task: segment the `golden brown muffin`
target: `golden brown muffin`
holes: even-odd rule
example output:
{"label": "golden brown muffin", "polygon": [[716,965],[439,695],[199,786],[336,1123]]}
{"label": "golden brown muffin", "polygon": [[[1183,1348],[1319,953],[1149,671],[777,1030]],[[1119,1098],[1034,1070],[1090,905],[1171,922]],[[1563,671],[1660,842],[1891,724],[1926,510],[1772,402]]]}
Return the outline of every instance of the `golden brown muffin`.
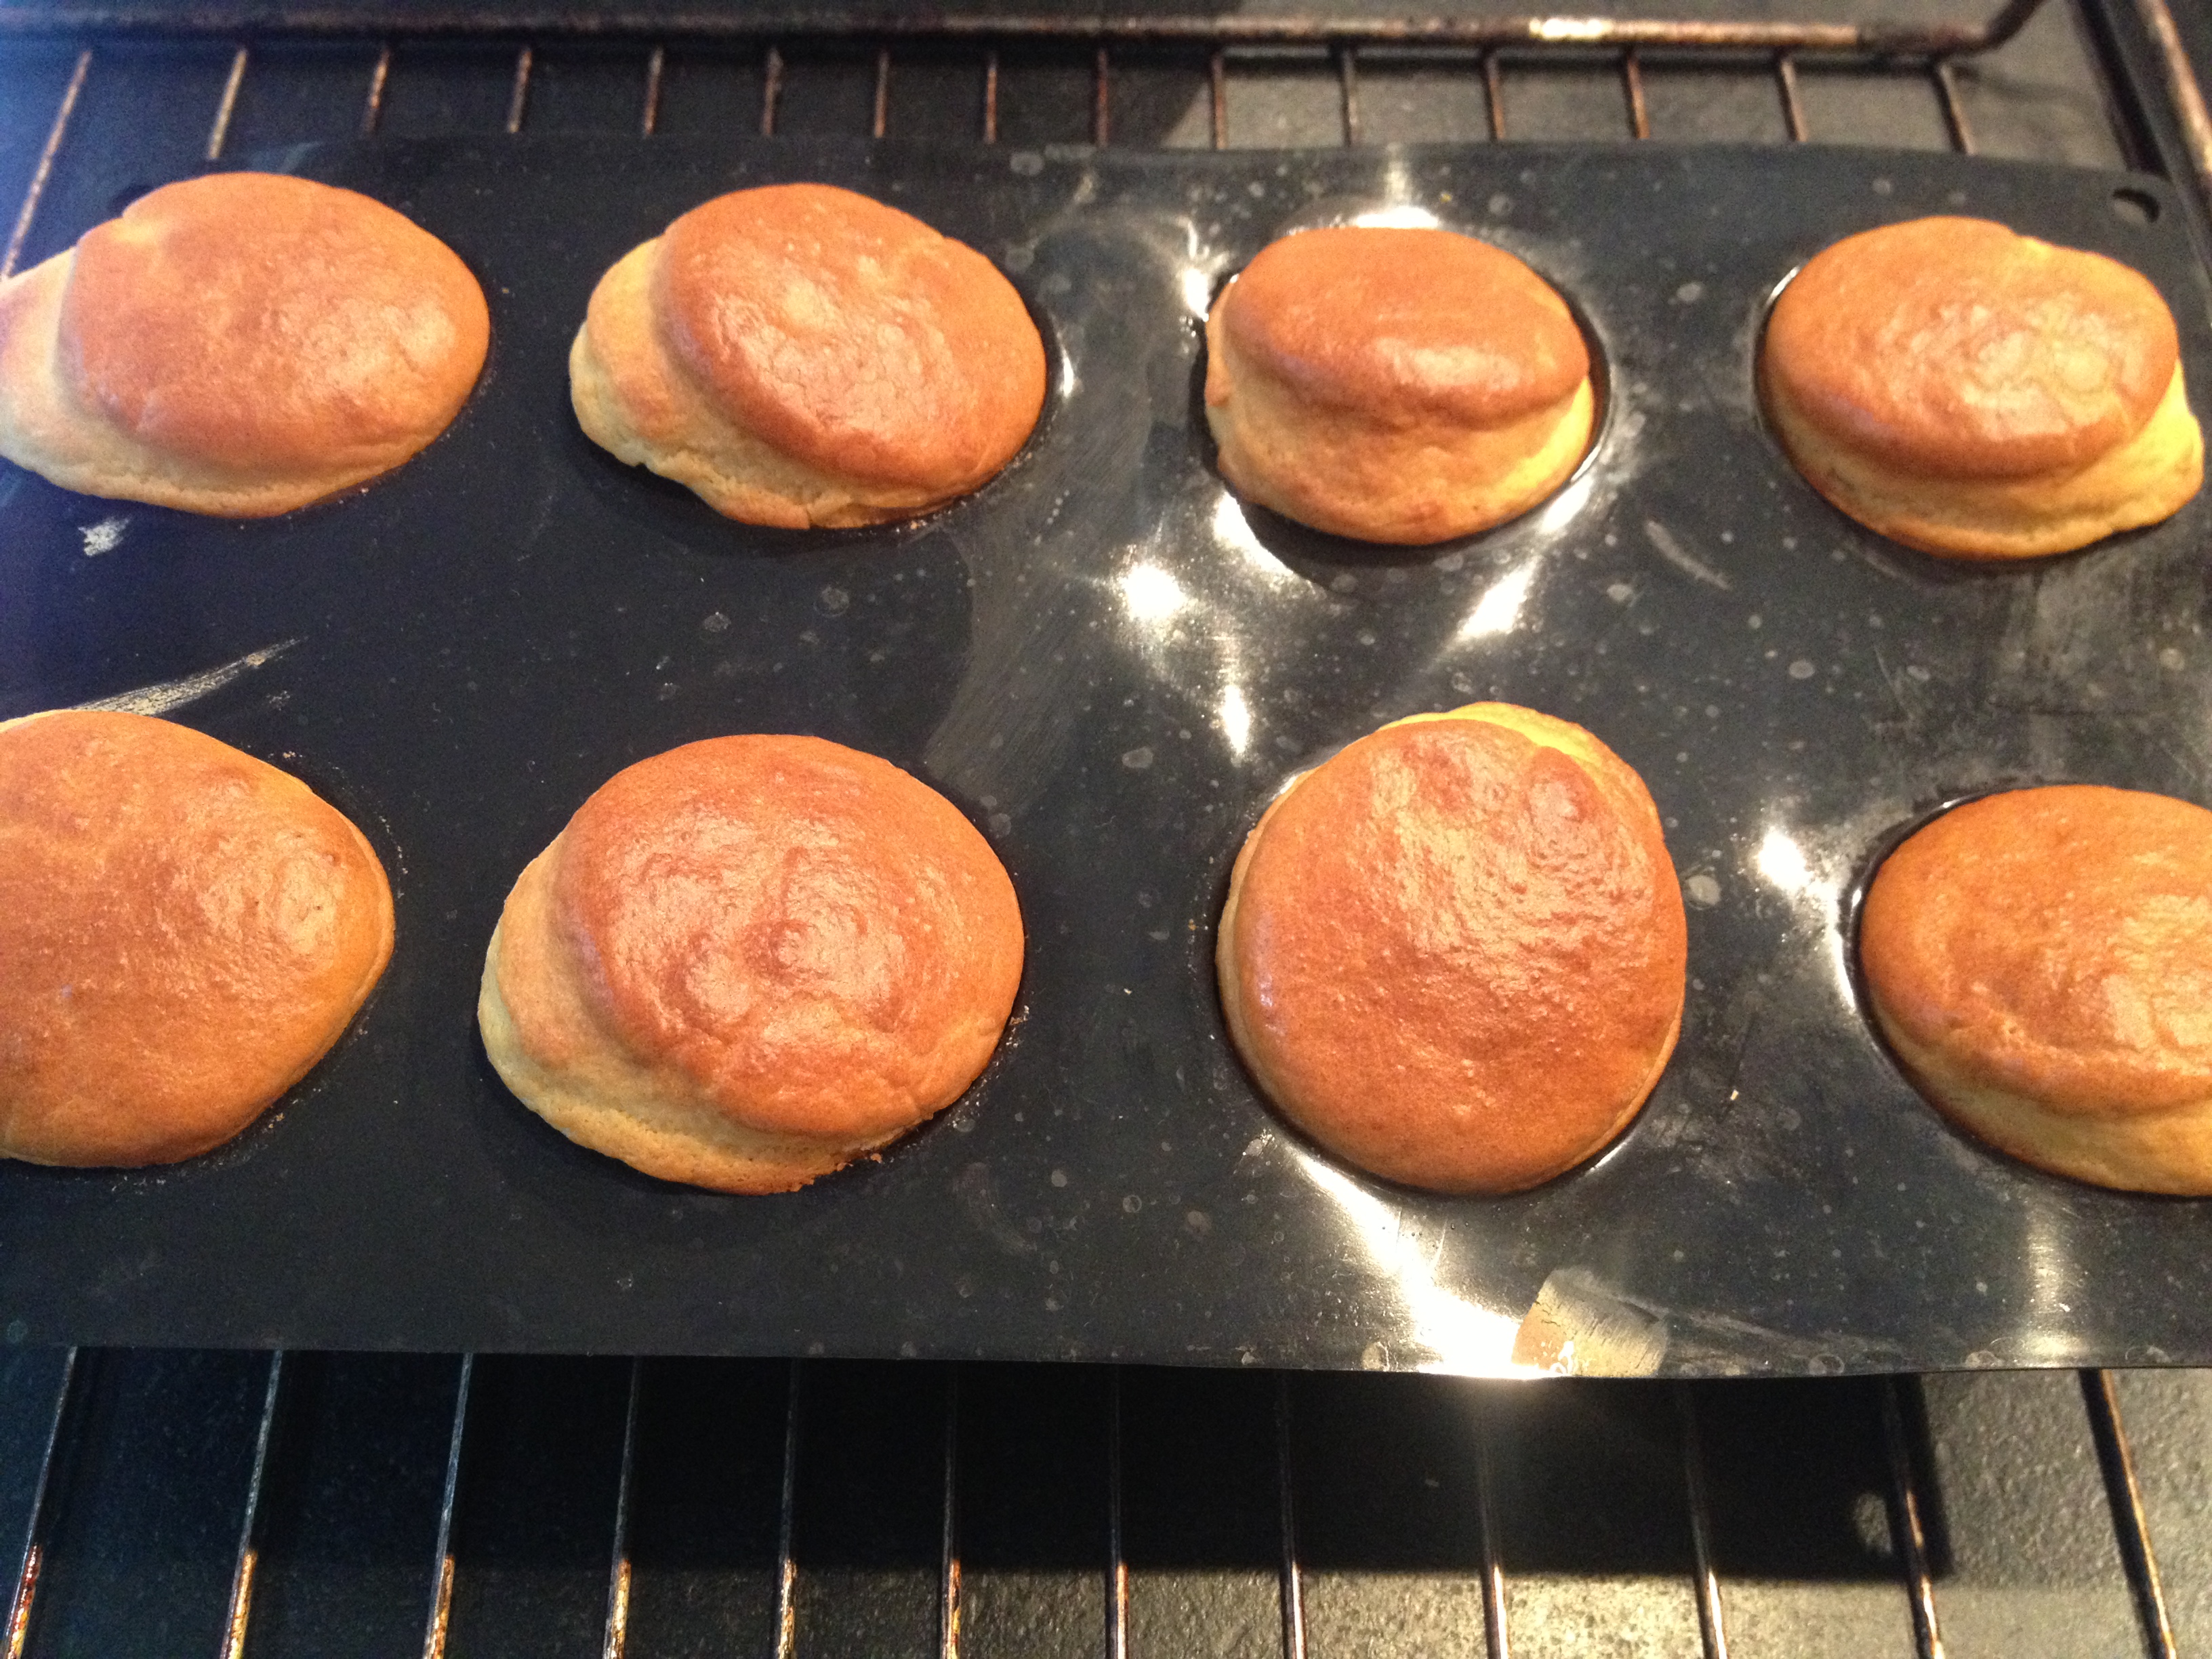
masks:
{"label": "golden brown muffin", "polygon": [[1449,1193],[1507,1193],[1537,1185],[1593,1155],[1624,1129],[1655,1085],[1677,1039],[1686,993],[1685,912],[1655,807],[1638,775],[1583,729],[1513,705],[1487,703],[1400,720],[1353,744],[1280,794],[1248,839],[1235,866],[1216,952],[1219,982],[1231,1038],[1262,1089],[1289,1120],[1346,1162],[1390,1180]]}
{"label": "golden brown muffin", "polygon": [[1859,950],[1869,1000],[1880,1028],[1919,1091],[1958,1125],[2029,1164],[2102,1186],[2168,1194],[2212,1194],[2212,811],[2155,794],[2087,786],[2021,790],[1979,799],[1945,813],[1905,841],[1880,866],[1863,906]]}
{"label": "golden brown muffin", "polygon": [[2175,322],[2158,291],[2142,275],[2098,254],[2054,246],[1985,221],[1938,216],[1848,236],[1811,259],[1783,291],[1771,311],[1759,364],[1765,405],[1784,449],[1813,486],[1843,512],[1893,539],[1929,553],[1978,560],[2060,553],[2169,516],[2198,490],[2203,465],[2201,433],[2186,402]]}
{"label": "golden brown muffin", "polygon": [[613,454],[690,487],[720,513],[748,522],[794,528],[863,525],[913,516],[973,491],[1000,471],[1025,442],[1041,412],[1047,384],[1044,347],[1019,295],[984,256],[891,207],[830,185],[796,184],[738,191],[703,204],[620,259],[599,283],[569,356],[572,404],[586,434]]}
{"label": "golden brown muffin", "polygon": [[416,454],[450,424],[477,379],[488,349],[488,313],[477,283],[450,249],[389,207],[351,191],[286,176],[240,173],[205,177],[158,188],[83,236],[75,247],[0,285],[0,453],[67,489],[211,514],[254,518],[289,512],[390,470]]}
{"label": "golden brown muffin", "polygon": [[1589,445],[1595,408],[1587,346],[1562,299],[1518,258],[1473,238],[1440,229],[1344,227],[1298,232],[1271,244],[1221,293],[1208,318],[1205,405],[1224,477],[1243,496],[1320,530],[1377,543],[1426,544],[1486,528],[1525,511],[1556,489],[1575,470]]}
{"label": "golden brown muffin", "polygon": [[597,791],[517,882],[489,944],[478,1018],[489,1057],[520,1099],[570,1139],[659,1177],[738,1193],[790,1191],[888,1142],[960,1097],[987,1064],[1013,1006],[1024,949],[1020,915],[1006,872],[976,830],[945,799],[886,761],[811,737],[735,736],[690,744],[630,766]]}
{"label": "golden brown muffin", "polygon": [[233,1138],[302,1076],[337,1040],[381,975],[392,947],[392,900],[380,862],[355,825],[294,777],[185,726],[120,712],[60,711],[0,724],[0,1155],[57,1166],[136,1165],[185,1159]]}

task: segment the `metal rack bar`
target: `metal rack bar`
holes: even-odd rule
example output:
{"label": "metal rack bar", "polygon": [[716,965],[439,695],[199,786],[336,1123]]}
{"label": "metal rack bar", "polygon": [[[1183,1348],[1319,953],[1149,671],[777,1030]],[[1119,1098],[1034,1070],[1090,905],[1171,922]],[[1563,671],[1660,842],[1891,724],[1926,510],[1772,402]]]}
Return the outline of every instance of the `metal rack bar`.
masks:
{"label": "metal rack bar", "polygon": [[796,1563],[793,1551],[799,1440],[803,1406],[804,1361],[795,1358],[788,1362],[785,1407],[784,1443],[779,1506],[775,1601],[775,1659],[793,1659],[796,1643]]}
{"label": "metal rack bar", "polygon": [[872,113],[871,137],[881,140],[885,135],[888,124],[891,68],[891,56],[888,47],[880,47],[877,52],[875,62],[875,76]]}
{"label": "metal rack bar", "polygon": [[65,1352],[51,1417],[33,1486],[29,1519],[27,1525],[1,1652],[6,1659],[21,1659],[27,1638],[30,1618],[41,1576],[53,1516],[56,1468],[65,1442],[65,1427],[71,1419],[73,1403],[76,1397],[81,1351],[73,1346]]}
{"label": "metal rack bar", "polygon": [[1208,70],[1209,124],[1212,149],[1220,150],[1227,149],[1227,104],[1225,52],[1218,46],[1209,53]]}
{"label": "metal rack bar", "polygon": [[771,137],[775,135],[784,76],[784,61],[780,47],[772,44],[765,49],[763,98],[759,130],[763,137]]}
{"label": "metal rack bar", "polygon": [[641,118],[641,136],[650,137],[654,135],[658,125],[663,82],[665,75],[666,50],[664,45],[656,45],[648,56],[646,72],[646,82]]}
{"label": "metal rack bar", "polygon": [[1779,89],[1787,133],[1792,143],[1803,143],[1808,140],[1808,130],[1800,91],[1795,58],[1785,51],[1776,55],[1775,72]]}
{"label": "metal rack bar", "polygon": [[228,1601],[222,1650],[222,1659],[242,1659],[246,1646],[255,1578],[259,1559],[264,1482],[271,1443],[279,1413],[283,1386],[285,1353],[281,1349],[270,1354],[264,1404],[258,1426],[253,1458]]}
{"label": "metal rack bar", "polygon": [[961,1371],[957,1363],[946,1368],[943,1437],[943,1492],[941,1528],[939,1633],[939,1659],[958,1659],[962,1629],[962,1568],[958,1541],[958,1427],[961,1393]]}
{"label": "metal rack bar", "polygon": [[1929,74],[1937,90],[1949,137],[1954,148],[1970,156],[1977,153],[1975,141],[1961,100],[1954,65],[1948,58],[1938,58],[1930,66]]}
{"label": "metal rack bar", "polygon": [[1110,64],[1108,49],[1101,44],[1094,53],[1091,138],[1093,144],[1103,148],[1110,142]]}
{"label": "metal rack bar", "polygon": [[1510,1659],[1506,1596],[1494,1494],[1495,1485],[1491,1446],[1491,1422],[1486,1403],[1478,1396],[1474,1397],[1477,1519],[1480,1539],[1486,1659]]}
{"label": "metal rack bar", "polygon": [[748,15],[739,10],[517,11],[504,14],[492,25],[467,8],[226,6],[190,1],[156,8],[95,4],[38,5],[0,3],[0,34],[228,34],[358,35],[392,33],[433,36],[744,40],[801,35],[823,40],[912,38],[1113,45],[1138,44],[1649,46],[1825,52],[1910,57],[1946,56],[1990,50],[2013,38],[2044,0],[2009,0],[1984,23],[1729,21],[1553,15],[1407,18],[1133,15],[1004,16],[886,13],[865,18]]}
{"label": "metal rack bar", "polygon": [[1487,114],[1490,136],[1493,142],[1504,141],[1506,132],[1503,76],[1498,54],[1494,49],[1483,52],[1481,61],[1485,83]]}
{"label": "metal rack bar", "polygon": [[534,61],[534,47],[526,43],[518,51],[509,103],[504,126],[505,132],[510,136],[520,134],[526,117]]}
{"label": "metal rack bar", "polygon": [[1879,1391],[1882,1435],[1890,1478],[1891,1525],[1905,1582],[1920,1659],[1944,1659],[1944,1650],[1928,1560],[1917,1481],[1905,1429],[1899,1384],[1894,1378],[1883,1378]]}
{"label": "metal rack bar", "polygon": [[210,132],[204,157],[210,163],[220,159],[234,113],[237,101],[248,65],[250,48],[242,44],[236,48]]}
{"label": "metal rack bar", "polygon": [[984,97],[982,143],[994,145],[998,141],[998,114],[1000,70],[999,54],[995,49],[986,52],[984,68]]}
{"label": "metal rack bar", "polygon": [[1291,1431],[1292,1410],[1289,1374],[1278,1371],[1275,1381],[1275,1432],[1280,1544],[1279,1589],[1281,1609],[1283,1659],[1305,1659],[1306,1644],[1302,1572],[1298,1557],[1295,1493],[1295,1466]]}
{"label": "metal rack bar", "polygon": [[635,1482],[635,1449],[642,1392],[643,1359],[633,1357],[629,1375],[623,1431],[611,1541],[607,1606],[603,1631],[602,1659],[623,1659],[627,1643],[632,1575],[629,1540]]}
{"label": "metal rack bar", "polygon": [[2096,1443],[2119,1549],[2136,1605],[2137,1613],[2152,1659],[2177,1659],[2178,1650],[2130,1443],[2124,1425],[2115,1379],[2110,1370],[2081,1370],[2080,1379],[2094,1440]]}
{"label": "metal rack bar", "polygon": [[1648,140],[1650,136],[1650,125],[1638,50],[1632,46],[1622,55],[1621,73],[1632,136],[1638,140]]}
{"label": "metal rack bar", "polygon": [[380,46],[379,55],[373,67],[359,130],[362,137],[374,136],[380,125],[384,100],[388,84],[393,54],[392,46],[387,41]]}
{"label": "metal rack bar", "polygon": [[459,1493],[464,1438],[471,1393],[475,1354],[461,1356],[436,1534],[434,1579],[423,1642],[423,1659],[443,1659],[448,1637],[455,1573],[453,1536]]}
{"label": "metal rack bar", "polygon": [[1355,146],[1360,143],[1360,116],[1356,64],[1356,47],[1345,44],[1335,48],[1334,52],[1339,77],[1342,139],[1346,146]]}
{"label": "metal rack bar", "polygon": [[2208,112],[2206,99],[2194,75],[2174,19],[2166,0],[2136,0],[2137,9],[2159,50],[2165,84],[2196,170],[2200,190],[2212,200],[2212,112]]}
{"label": "metal rack bar", "polygon": [[58,155],[89,73],[94,52],[88,46],[79,52],[52,119],[0,263],[0,280],[14,273],[30,231]]}
{"label": "metal rack bar", "polygon": [[1705,1659],[1728,1659],[1729,1652],[1724,1611],[1713,1560],[1710,1503],[1695,1396],[1689,1383],[1677,1382],[1673,1389],[1680,1435],[1680,1452],[1692,1539],[1697,1601]]}
{"label": "metal rack bar", "polygon": [[1108,1516],[1108,1560],[1106,1565],[1106,1659],[1127,1659],[1129,1583],[1123,1544],[1122,1430],[1121,1370],[1117,1364],[1109,1368],[1107,1431]]}

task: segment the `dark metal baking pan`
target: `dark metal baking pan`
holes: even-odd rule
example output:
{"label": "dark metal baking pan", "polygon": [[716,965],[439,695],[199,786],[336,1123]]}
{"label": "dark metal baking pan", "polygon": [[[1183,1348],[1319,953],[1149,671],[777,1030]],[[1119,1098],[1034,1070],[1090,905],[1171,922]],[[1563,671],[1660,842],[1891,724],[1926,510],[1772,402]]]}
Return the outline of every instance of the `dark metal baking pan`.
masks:
{"label": "dark metal baking pan", "polygon": [[[1948,566],[1881,542],[1826,507],[1774,450],[1756,418],[1750,356],[1774,284],[1839,234],[1923,212],[1978,212],[2144,270],[2173,304],[2199,398],[2212,381],[2206,289],[2167,189],[2133,176],[1869,151],[1506,148],[1287,156],[523,140],[309,149],[259,159],[375,194],[449,240],[487,282],[495,332],[487,378],[451,433],[397,476],[279,521],[222,523],[71,495],[13,470],[0,475],[0,714],[131,696],[298,771],[365,825],[396,878],[399,943],[390,975],[350,1037],[272,1116],[226,1151],[172,1170],[129,1174],[0,1167],[0,1331],[20,1341],[1044,1358],[1498,1370],[1533,1352],[1562,1369],[1693,1372],[2212,1361],[2212,1206],[2100,1191],[2033,1172],[1952,1133],[1899,1079],[1857,1012],[1843,935],[1850,891],[1884,838],[1940,801],[2009,781],[2100,781],[2205,799],[2212,745],[2202,504],[2086,554],[2000,571]],[[867,1163],[789,1197],[741,1200],[663,1185],[568,1144],[514,1102],[483,1062],[471,1018],[482,949],[513,876],[614,769],[686,739],[738,730],[807,731],[891,757],[937,785],[985,826],[1019,890],[1031,945],[1017,1024],[982,1082],[942,1119]],[[1682,1044],[1643,1118],[1596,1163],[1519,1198],[1446,1200],[1336,1168],[1271,1116],[1225,1046],[1211,978],[1212,933],[1230,859],[1265,800],[1292,771],[1387,719],[1493,696],[1586,723],[1644,775],[1690,899],[1692,983]],[[1056,366],[1048,414],[1027,453],[977,496],[909,526],[810,536],[746,529],[590,447],[567,410],[565,348],[599,272],[679,211],[721,189],[801,177],[847,184],[902,205],[1000,261],[1041,318]],[[1238,509],[1211,471],[1195,404],[1200,316],[1218,283],[1285,227],[1388,208],[1427,210],[1523,254],[1573,300],[1607,363],[1608,409],[1592,462],[1553,503],[1486,536],[1415,552],[1364,549]],[[85,170],[40,224],[39,258],[152,180]]]}

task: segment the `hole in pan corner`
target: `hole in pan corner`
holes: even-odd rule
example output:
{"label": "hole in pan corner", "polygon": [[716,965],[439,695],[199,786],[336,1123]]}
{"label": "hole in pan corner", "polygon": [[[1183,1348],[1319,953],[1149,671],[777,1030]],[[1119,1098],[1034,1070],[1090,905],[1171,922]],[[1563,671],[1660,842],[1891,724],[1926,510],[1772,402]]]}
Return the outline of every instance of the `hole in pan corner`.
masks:
{"label": "hole in pan corner", "polygon": [[2138,227],[2146,227],[2157,223],[2161,216],[2162,208],[2156,197],[2147,191],[2131,186],[2123,186],[2112,191],[2109,200],[2109,206],[2113,216],[2124,223]]}

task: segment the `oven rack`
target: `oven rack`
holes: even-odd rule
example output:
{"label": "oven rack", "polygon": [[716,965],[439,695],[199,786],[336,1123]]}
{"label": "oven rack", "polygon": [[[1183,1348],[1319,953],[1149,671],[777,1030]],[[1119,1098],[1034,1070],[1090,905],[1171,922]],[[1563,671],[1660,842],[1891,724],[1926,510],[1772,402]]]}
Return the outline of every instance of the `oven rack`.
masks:
{"label": "oven rack", "polygon": [[[39,1350],[0,1346],[0,1537],[22,1540],[4,1655],[56,1653],[1569,1653],[1595,1636],[1619,1653],[2090,1653],[2212,1651],[2212,1375],[2112,1371],[1793,1383],[1567,1384],[1537,1391],[1432,1379],[971,1365]],[[1023,96],[1076,89],[1058,141],[1127,142],[1126,87],[1164,55],[1200,79],[1177,143],[1231,143],[1231,97],[1283,77],[1334,94],[1268,136],[1353,144],[1377,137],[1376,86],[1413,67],[1478,89],[1470,137],[1510,141],[1509,99],[1562,64],[1622,137],[1668,137],[1650,89],[1687,63],[1719,63],[1770,86],[1784,141],[1826,138],[1805,81],[1915,87],[1931,104],[1935,142],[1975,154],[1978,70],[2067,0],[2017,0],[1984,26],[1721,25],[1565,20],[749,19],[743,14],[0,7],[0,186],[21,191],[2,270],[36,253],[40,199],[70,185],[73,148],[132,132],[150,171],[268,141],[260,104],[294,113],[318,97],[299,137],[422,126],[535,131],[570,52],[624,58],[583,102],[602,131],[674,129],[670,88],[695,63],[726,91],[721,112],[770,134],[798,126],[801,89],[822,84],[875,137],[891,132],[911,59],[968,93],[953,112],[984,143],[1029,141]],[[2166,0],[2085,0],[2077,15],[2116,159],[2181,178],[2204,173],[2212,146]],[[329,64],[301,69],[303,50],[350,54],[356,101],[327,100]],[[213,93],[142,103],[148,85]]]}
{"label": "oven rack", "polygon": [[[1090,143],[1111,142],[1114,52],[1120,47],[1195,46],[1206,54],[1212,147],[1226,148],[1229,52],[1316,46],[1327,52],[1339,84],[1342,142],[1361,142],[1358,54],[1368,47],[1474,62],[1480,68],[1489,137],[1506,138],[1501,52],[1610,51],[1616,58],[1631,137],[1651,137],[1641,55],[1649,50],[1761,54],[1770,64],[1791,140],[1811,137],[1796,73],[1801,53],[1874,59],[1891,72],[1925,74],[1939,100],[1954,145],[1970,155],[1976,148],[1956,83],[1955,61],[2006,45],[2045,1],[2010,0],[1984,23],[1874,24],[1543,17],[1395,19],[1376,18],[952,16],[795,20],[750,19],[742,13],[548,12],[501,16],[498,33],[518,40],[506,131],[522,130],[538,45],[544,40],[651,40],[640,98],[639,131],[655,132],[669,35],[752,46],[764,54],[759,131],[774,135],[782,91],[782,42],[787,36],[872,47],[872,137],[886,137],[895,46],[913,42],[980,46],[981,141],[997,143],[1000,52],[1011,45],[1082,47],[1090,52]],[[0,33],[185,33],[246,38],[238,45],[209,138],[207,160],[217,159],[251,58],[251,37],[275,30],[294,36],[352,37],[402,30],[416,38],[486,35],[484,18],[469,11],[206,10],[0,7]],[[375,132],[392,58],[385,45],[372,71],[361,121],[363,136]]]}
{"label": "oven rack", "polygon": [[2202,1500],[2212,1389],[2203,1372],[1977,1374],[1914,1379],[1520,1387],[1427,1378],[1007,1365],[104,1351],[12,1354],[0,1363],[0,1515],[27,1538],[6,1653],[659,1655],[1315,1654],[2102,1655],[2202,1652],[2212,1597],[2212,1526]]}
{"label": "oven rack", "polygon": [[[1480,91],[1479,134],[1498,143],[1522,134],[1508,119],[1509,70],[1563,62],[1615,81],[1623,137],[1655,137],[1650,81],[1682,65],[1722,64],[1770,79],[1784,139],[1801,143],[1818,137],[1804,88],[1805,75],[1925,85],[1946,146],[1967,155],[1983,152],[1961,81],[1975,62],[2010,45],[2051,0],[2008,0],[1979,23],[1623,19],[1558,16],[1391,18],[1132,15],[764,15],[730,11],[562,9],[483,11],[391,5],[320,9],[222,5],[0,4],[0,42],[75,45],[0,259],[0,276],[17,269],[101,48],[155,42],[177,51],[219,41],[230,48],[198,160],[222,159],[259,51],[314,42],[366,48],[356,132],[368,137],[382,131],[398,51],[445,42],[512,50],[501,130],[517,136],[529,125],[542,55],[564,49],[635,50],[633,129],[648,137],[660,131],[672,53],[737,55],[757,60],[757,130],[769,137],[788,126],[785,108],[794,56],[823,53],[868,81],[861,131],[877,140],[890,136],[897,65],[908,54],[967,53],[974,111],[968,134],[988,145],[1002,141],[1002,90],[1012,54],[1054,56],[1060,81],[1071,64],[1088,82],[1083,125],[1062,138],[1103,146],[1116,141],[1116,66],[1167,57],[1202,64],[1204,112],[1201,143],[1230,146],[1232,70],[1310,76],[1318,62],[1334,82],[1334,141],[1355,146],[1373,135],[1363,112],[1362,69],[1442,73],[1470,80]],[[2123,0],[2082,12],[2102,70],[2099,90],[2124,161],[2212,187],[2212,124],[2166,0]],[[1310,121],[1290,142],[1322,142]],[[602,105],[620,100],[611,86],[599,92]],[[2171,107],[2144,96],[2155,85]],[[347,136],[323,122],[318,136]]]}

